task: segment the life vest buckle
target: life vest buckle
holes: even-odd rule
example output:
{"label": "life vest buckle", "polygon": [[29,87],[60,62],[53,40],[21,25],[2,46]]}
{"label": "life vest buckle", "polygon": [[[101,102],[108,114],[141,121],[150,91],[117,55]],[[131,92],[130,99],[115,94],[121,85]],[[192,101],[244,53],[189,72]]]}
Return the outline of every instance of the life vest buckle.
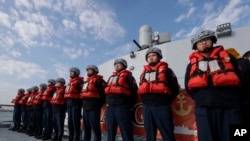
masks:
{"label": "life vest buckle", "polygon": [[211,72],[210,71],[206,71],[206,72],[207,75],[211,75]]}

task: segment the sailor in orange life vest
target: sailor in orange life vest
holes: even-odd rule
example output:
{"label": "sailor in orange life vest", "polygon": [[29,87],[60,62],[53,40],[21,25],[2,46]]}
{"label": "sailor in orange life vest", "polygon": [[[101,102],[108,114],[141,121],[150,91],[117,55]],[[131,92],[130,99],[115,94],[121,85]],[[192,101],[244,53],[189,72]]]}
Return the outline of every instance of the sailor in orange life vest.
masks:
{"label": "sailor in orange life vest", "polygon": [[32,125],[32,121],[31,123],[33,116],[33,112],[32,103],[32,99],[33,99],[35,95],[33,95],[32,90],[33,92],[33,87],[30,88],[30,93],[28,93],[29,97],[26,104],[27,108],[27,124],[28,122],[27,127],[26,134],[28,134],[28,135],[32,133],[33,132],[32,129],[33,131]]}
{"label": "sailor in orange life vest", "polygon": [[239,106],[240,106],[239,100],[241,93],[240,84],[241,86],[240,75],[239,70],[236,58],[235,58],[226,51],[224,49],[222,45],[213,47],[213,44],[216,43],[217,39],[214,32],[210,30],[203,30],[192,37],[191,42],[193,50],[196,50],[189,56],[190,62],[187,66],[185,77],[185,88],[188,94],[194,99],[195,103],[195,109],[196,121],[198,133],[198,137],[199,141],[229,141],[229,133],[230,125],[235,124],[241,124],[241,119]]}
{"label": "sailor in orange life vest", "polygon": [[68,84],[66,88],[64,98],[68,99],[67,100],[67,104],[68,120],[69,137],[69,141],[79,141],[80,139],[80,127],[81,113],[82,101],[80,98],[80,94],[82,89],[83,83],[83,77],[80,77],[80,70],[76,67],[72,67],[70,70],[70,79]]}
{"label": "sailor in orange life vest", "polygon": [[87,79],[84,83],[81,94],[81,98],[83,99],[83,115],[84,131],[83,140],[86,141],[90,141],[91,139],[91,130],[93,130],[94,134],[94,141],[101,141],[101,134],[100,119],[100,115],[101,109],[103,105],[105,102],[105,95],[104,90],[106,86],[106,82],[103,80],[103,76],[98,74],[99,70],[97,66],[93,65],[88,65],[86,69],[88,78]]}
{"label": "sailor in orange life vest", "polygon": [[65,84],[65,79],[63,78],[57,78],[56,81],[56,92],[53,96],[53,97],[50,102],[51,102],[52,106],[52,111],[53,123],[54,135],[52,139],[54,141],[62,141],[62,139],[64,131],[64,124],[66,108],[67,108],[66,103],[66,99],[64,97],[66,87]]}
{"label": "sailor in orange life vest", "polygon": [[14,103],[14,110],[13,117],[14,127],[10,128],[9,129],[9,130],[16,131],[20,129],[21,123],[21,113],[22,115],[21,107],[22,109],[21,101],[22,97],[24,97],[25,90],[23,88],[19,88],[21,89],[18,89],[17,94],[15,98],[16,99],[12,99],[11,103]]}
{"label": "sailor in orange life vest", "polygon": [[34,129],[35,127],[34,136],[37,138],[42,135],[43,125],[43,117],[42,119],[43,115],[43,100],[42,102],[41,98],[47,87],[48,86],[44,83],[41,83],[40,86],[39,91],[35,91],[35,96],[32,102],[33,103],[34,111],[34,120],[35,122]]}
{"label": "sailor in orange life vest", "polygon": [[243,92],[241,96],[241,110],[243,122],[244,125],[246,125],[250,126],[250,116],[249,112],[250,102],[250,51],[246,51],[248,52],[244,53],[242,57],[238,59],[238,63],[241,69],[240,69],[243,76],[242,83],[243,88]]}
{"label": "sailor in orange life vest", "polygon": [[52,129],[52,106],[50,102],[50,101],[52,98],[56,90],[55,84],[55,80],[53,79],[49,79],[47,82],[47,88],[43,94],[41,98],[43,101],[43,116],[44,120],[43,118],[44,126],[44,131],[42,135],[38,137],[38,139],[47,140],[51,139]]}
{"label": "sailor in orange life vest", "polygon": [[114,64],[115,71],[109,78],[107,82],[107,86],[105,89],[107,107],[106,110],[106,116],[107,120],[108,132],[107,140],[110,141],[115,141],[115,139],[117,131],[117,126],[119,126],[123,140],[124,141],[134,141],[133,135],[132,124],[132,113],[131,109],[134,105],[136,102],[138,96],[137,94],[137,90],[138,88],[135,80],[130,71],[126,70],[127,66],[127,63],[125,59],[119,58],[120,59],[115,59]]}
{"label": "sailor in orange life vest", "polygon": [[28,98],[26,102],[26,106],[27,114],[26,120],[27,124],[25,132],[26,134],[30,133],[32,128],[31,127],[31,121],[30,123],[32,112],[32,108],[31,101],[33,96],[32,93],[32,87],[27,89],[27,94],[25,94],[29,97]]}
{"label": "sailor in orange life vest", "polygon": [[22,123],[22,128],[17,132],[25,132],[27,131],[27,127],[28,123],[27,118],[28,113],[27,110],[27,106],[26,104],[31,92],[31,88],[30,88],[26,89],[26,91],[27,93],[21,98],[20,102],[22,106],[21,109],[22,113],[21,117],[22,121],[21,119]]}
{"label": "sailor in orange life vest", "polygon": [[161,50],[155,47],[152,47],[147,50],[145,57],[147,63],[144,67],[143,71],[140,77],[140,83],[138,91],[139,96],[142,98],[143,107],[143,111],[144,127],[145,128],[147,141],[156,141],[157,127],[161,134],[163,141],[175,141],[174,132],[174,127],[172,114],[170,105],[175,98],[179,92],[179,87],[178,82],[176,76],[173,71],[169,68],[167,63],[161,60],[163,56]]}
{"label": "sailor in orange life vest", "polygon": [[29,131],[27,134],[30,136],[34,136],[36,133],[37,128],[36,127],[35,111],[36,113],[35,108],[36,107],[34,102],[37,95],[38,95],[39,87],[37,86],[33,86],[32,88],[32,92],[30,98],[29,102],[28,100],[29,107],[30,105],[29,120],[30,124]]}

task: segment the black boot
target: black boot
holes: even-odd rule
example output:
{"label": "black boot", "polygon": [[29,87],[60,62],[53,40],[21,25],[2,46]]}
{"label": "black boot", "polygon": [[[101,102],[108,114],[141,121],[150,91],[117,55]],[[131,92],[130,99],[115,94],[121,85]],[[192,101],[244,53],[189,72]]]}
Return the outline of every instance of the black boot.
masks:
{"label": "black boot", "polygon": [[58,141],[57,138],[59,137],[56,135],[54,135],[51,140],[52,141]]}
{"label": "black boot", "polygon": [[32,136],[34,136],[34,129],[33,131],[32,129],[28,131],[27,134],[27,135]]}
{"label": "black boot", "polygon": [[30,129],[26,130],[26,134],[29,135],[32,131],[33,130]]}
{"label": "black boot", "polygon": [[48,140],[51,139],[51,134],[47,134],[42,138],[40,139],[44,140]]}
{"label": "black boot", "polygon": [[37,137],[37,139],[41,139],[45,136],[47,135],[44,133],[42,134],[41,135]]}
{"label": "black boot", "polygon": [[57,141],[62,141],[62,136],[58,136]]}
{"label": "black boot", "polygon": [[27,127],[22,127],[22,128],[19,132],[25,133],[27,129],[25,128]]}
{"label": "black boot", "polygon": [[17,132],[22,132],[23,131],[23,127],[20,127],[18,131],[17,129]]}
{"label": "black boot", "polygon": [[62,141],[62,137],[60,137],[56,140],[58,141]]}
{"label": "black boot", "polygon": [[13,130],[16,130],[16,126],[12,127],[7,130],[15,131]]}
{"label": "black boot", "polygon": [[34,133],[33,131],[28,134],[30,136],[34,136],[35,135],[35,131]]}
{"label": "black boot", "polygon": [[18,131],[20,129],[18,125],[17,127],[12,130],[13,131]]}
{"label": "black boot", "polygon": [[39,132],[35,135],[35,138],[39,139],[37,138],[40,137],[42,134],[43,133]]}

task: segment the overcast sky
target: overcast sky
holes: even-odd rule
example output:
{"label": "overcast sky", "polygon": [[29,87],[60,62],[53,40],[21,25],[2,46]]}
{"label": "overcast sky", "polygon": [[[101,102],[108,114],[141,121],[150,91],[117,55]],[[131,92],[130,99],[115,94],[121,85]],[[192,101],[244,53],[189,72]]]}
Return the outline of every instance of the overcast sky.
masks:
{"label": "overcast sky", "polygon": [[132,40],[135,39],[138,41],[139,29],[142,25],[150,25],[154,31],[165,32],[170,32],[173,40],[178,40],[192,36],[197,31],[205,28],[214,30],[217,25],[230,22],[233,28],[250,25],[250,0],[212,0],[208,1],[194,0],[92,0],[0,0],[0,92],[2,96],[0,99],[0,104],[10,104],[11,99],[15,96],[18,88],[28,88],[41,83],[46,83],[48,79],[55,79],[59,77],[64,77],[68,82],[69,76],[69,68],[74,66],[81,69],[81,75],[84,75],[86,66],[90,64],[99,65],[106,61],[126,54],[137,49]]}

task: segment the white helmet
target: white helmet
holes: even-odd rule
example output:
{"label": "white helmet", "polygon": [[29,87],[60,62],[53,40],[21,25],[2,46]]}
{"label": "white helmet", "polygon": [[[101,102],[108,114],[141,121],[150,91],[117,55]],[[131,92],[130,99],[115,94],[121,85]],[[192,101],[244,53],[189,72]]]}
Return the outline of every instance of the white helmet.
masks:
{"label": "white helmet", "polygon": [[60,82],[64,84],[66,83],[64,78],[58,77],[60,78],[58,78],[54,81],[59,82]]}
{"label": "white helmet", "polygon": [[27,93],[31,93],[32,92],[32,88],[28,88],[26,89]]}
{"label": "white helmet", "polygon": [[25,90],[23,88],[19,88],[21,89],[18,89],[18,93],[25,93]]}
{"label": "white helmet", "polygon": [[54,79],[50,79],[49,78],[48,83],[52,83],[50,84],[55,85],[56,81]]}
{"label": "white helmet", "polygon": [[91,69],[92,69],[97,73],[99,73],[99,70],[97,66],[95,65],[88,65],[86,69],[86,70]]}
{"label": "white helmet", "polygon": [[33,85],[32,90],[37,91],[39,90],[38,86],[34,86]]}
{"label": "white helmet", "polygon": [[204,30],[202,31],[197,33],[193,36],[191,40],[192,48],[192,49],[196,49],[196,43],[206,38],[211,38],[212,42],[215,43],[217,42],[217,39],[215,35],[215,32],[210,30]]}
{"label": "white helmet", "polygon": [[162,52],[159,48],[153,47],[152,47],[148,49],[145,56],[145,57],[147,61],[147,57],[149,53],[155,53],[159,55],[160,59],[162,59]]}
{"label": "white helmet", "polygon": [[46,87],[48,86],[44,83],[40,83],[42,84],[38,85],[44,89],[48,88]]}
{"label": "white helmet", "polygon": [[71,67],[73,68],[70,68],[70,72],[72,72],[76,73],[77,77],[78,76],[80,75],[80,71],[79,68],[75,67]]}
{"label": "white helmet", "polygon": [[114,65],[118,63],[121,63],[126,69],[127,67],[127,61],[126,60],[122,58],[117,58],[119,59],[115,59],[114,64]]}

